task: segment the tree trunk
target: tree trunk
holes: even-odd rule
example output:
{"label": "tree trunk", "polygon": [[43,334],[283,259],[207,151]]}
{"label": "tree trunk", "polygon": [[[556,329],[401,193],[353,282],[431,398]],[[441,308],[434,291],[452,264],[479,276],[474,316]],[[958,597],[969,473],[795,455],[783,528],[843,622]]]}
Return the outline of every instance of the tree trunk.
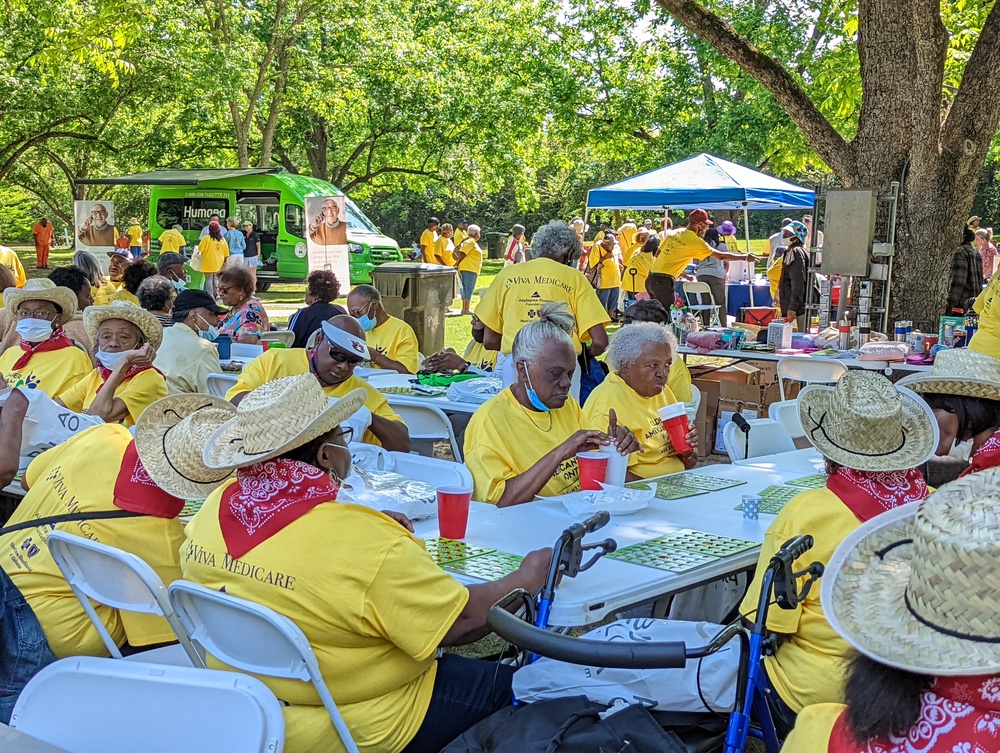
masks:
{"label": "tree trunk", "polygon": [[330,180],[328,160],[329,130],[325,118],[317,116],[312,130],[307,139],[306,153],[310,164],[312,175],[323,180]]}

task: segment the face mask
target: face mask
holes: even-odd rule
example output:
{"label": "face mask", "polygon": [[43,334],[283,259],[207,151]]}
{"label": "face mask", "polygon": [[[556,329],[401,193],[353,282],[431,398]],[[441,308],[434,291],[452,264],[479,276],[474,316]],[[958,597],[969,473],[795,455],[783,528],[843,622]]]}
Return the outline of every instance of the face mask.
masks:
{"label": "face mask", "polygon": [[100,364],[109,370],[113,370],[116,365],[125,357],[128,351],[112,352],[106,352],[102,350],[97,350],[96,357]]}
{"label": "face mask", "polygon": [[198,317],[204,324],[208,326],[207,330],[199,331],[199,336],[210,342],[214,342],[220,334],[219,327],[210,325],[199,313]]}
{"label": "face mask", "polygon": [[370,315],[371,309],[374,304],[374,300],[369,306],[369,312],[363,316],[358,318],[358,320],[364,332],[372,331],[377,326],[377,320]]}
{"label": "face mask", "polygon": [[527,394],[529,401],[535,409],[544,412],[550,412],[551,408],[544,403],[533,389],[530,380],[530,376],[528,373],[526,365],[525,367],[525,373],[528,385],[527,390]]}
{"label": "face mask", "polygon": [[187,289],[187,282],[183,280],[172,280],[171,282],[173,286],[179,294]]}
{"label": "face mask", "polygon": [[31,318],[19,319],[16,325],[16,331],[23,340],[32,343],[38,343],[46,340],[53,334],[53,329],[52,322],[43,319]]}

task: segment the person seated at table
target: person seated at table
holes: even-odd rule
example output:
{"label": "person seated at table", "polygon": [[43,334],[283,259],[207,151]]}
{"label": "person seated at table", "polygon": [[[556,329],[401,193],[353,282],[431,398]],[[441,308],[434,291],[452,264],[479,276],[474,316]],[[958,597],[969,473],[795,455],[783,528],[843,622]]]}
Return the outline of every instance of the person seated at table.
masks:
{"label": "person seated at table", "polygon": [[93,350],[93,344],[90,339],[83,322],[83,311],[94,303],[93,294],[93,288],[88,274],[82,269],[75,266],[59,267],[52,270],[48,277],[55,285],[68,288],[74,292],[77,298],[77,305],[75,314],[63,323],[63,328],[69,337],[91,354]]}
{"label": "person seated at table", "polygon": [[287,328],[296,334],[292,347],[297,348],[305,348],[311,335],[321,328],[321,323],[339,315],[348,314],[344,308],[331,302],[340,295],[341,284],[333,272],[326,270],[314,270],[308,274],[305,298],[306,306],[292,315]]}
{"label": "person seated at table", "polygon": [[483,345],[485,326],[473,313],[471,327],[472,339],[465,350],[463,356],[459,356],[453,349],[447,348],[427,358],[422,365],[422,370],[437,373],[458,371],[464,373],[468,372],[479,373],[492,373],[495,367],[498,352],[494,350],[487,350]]}
{"label": "person seated at table", "polygon": [[[669,330],[669,314],[660,302],[654,299],[638,301],[628,307],[624,313],[623,326],[638,322],[655,322]],[[674,357],[671,362],[667,386],[678,402],[691,403],[693,399],[692,378],[687,366],[682,357]]]}
{"label": "person seated at table", "polygon": [[347,299],[348,313],[359,321],[365,333],[366,339],[371,355],[371,365],[377,368],[391,370],[405,374],[415,374],[418,369],[418,343],[414,330],[404,321],[388,314],[381,303],[381,292],[371,285],[358,285],[353,288]]}
{"label": "person seated at table", "polygon": [[622,328],[611,339],[607,355],[610,373],[591,393],[583,407],[583,424],[585,428],[602,429],[607,424],[609,412],[614,411],[618,424],[626,427],[638,439],[640,450],[630,455],[626,480],[631,481],[679,472],[693,467],[697,462],[697,434],[693,429],[688,432],[687,440],[692,449],[682,454],[677,453],[658,414],[659,409],[678,401],[666,385],[676,343],[674,336],[662,325],[650,322],[633,324]]}
{"label": "person seated at table", "polygon": [[[433,561],[403,515],[390,516],[362,506],[336,502],[351,467],[349,418],[366,400],[365,391],[354,389],[332,402],[313,378],[304,374],[275,380],[249,393],[236,410],[193,413],[206,396],[175,396],[155,404],[137,427],[137,445],[154,481],[175,495],[187,490],[187,478],[219,478],[218,485],[186,528],[181,558],[184,579],[266,606],[292,619],[305,634],[319,660],[322,675],[361,751],[435,753],[473,724],[512,702],[512,667],[451,654],[438,655],[440,647],[466,644],[487,635],[486,617],[492,604],[515,588],[536,592],[542,586],[551,555],[549,548],[528,553],[516,572],[492,583],[462,585]],[[294,753],[343,749],[326,711],[309,684],[262,678],[285,703],[285,750]],[[215,423],[212,441],[204,442],[198,425]],[[204,453],[191,454],[190,447],[205,447]],[[250,571],[264,573],[266,577],[245,577]],[[236,479],[225,480],[236,469]]]}
{"label": "person seated at table", "polygon": [[410,441],[407,427],[389,405],[384,395],[354,374],[355,368],[370,357],[364,332],[356,319],[347,315],[339,315],[322,324],[322,335],[311,350],[295,349],[270,349],[250,362],[242,371],[236,385],[227,392],[226,399],[238,405],[247,393],[277,378],[311,372],[331,398],[341,397],[355,389],[364,389],[366,394],[365,409],[359,412],[364,422],[371,422],[358,440],[371,444],[379,445],[390,451],[410,452]]}
{"label": "person seated at table", "polygon": [[128,248],[123,249],[117,248],[112,251],[107,252],[109,259],[109,270],[108,277],[103,284],[94,291],[94,306],[105,306],[111,303],[123,288],[124,274],[132,262],[131,254]]}
{"label": "person seated at table", "polygon": [[932,409],[938,425],[940,441],[936,452],[937,456],[947,456],[955,445],[972,440],[971,464],[961,472],[963,476],[1000,465],[1000,360],[965,348],[943,350],[936,355],[931,371],[913,374],[902,379],[898,384],[917,392]]}
{"label": "person seated at table", "polygon": [[112,296],[111,301],[124,300],[141,307],[138,297],[138,289],[143,281],[158,274],[157,267],[145,260],[135,260],[124,271],[122,277],[122,286],[116,294]]}
{"label": "person seated at table", "polygon": [[41,390],[51,397],[57,396],[87,374],[92,368],[89,355],[66,335],[62,325],[76,313],[77,297],[69,288],[57,286],[50,279],[37,278],[28,280],[23,288],[8,288],[4,293],[5,310],[17,320],[16,330],[21,341],[0,354],[0,375],[4,387],[24,387]]}
{"label": "person seated at table", "polygon": [[923,502],[876,518],[838,549],[824,576],[828,581],[823,604],[840,638],[856,650],[846,670],[845,705],[829,703],[805,707],[783,747],[782,753],[915,753],[983,753],[1000,750],[1000,649],[996,640],[1000,630],[997,594],[1000,583],[1000,545],[995,534],[996,505],[1000,494],[1000,472],[992,470],[943,487]]}
{"label": "person seated at table", "polygon": [[[883,375],[868,371],[850,371],[833,386],[808,385],[798,396],[799,416],[808,439],[826,459],[827,482],[824,488],[805,491],[795,496],[783,507],[765,533],[756,573],[739,610],[745,615],[757,608],[762,577],[770,558],[791,538],[805,533],[814,537],[814,546],[793,564],[794,570],[802,570],[815,561],[826,564],[839,544],[865,522],[895,507],[925,499],[929,490],[918,468],[932,455],[936,446],[936,430],[931,409],[907,390],[900,391]],[[842,701],[844,689],[842,665],[849,648],[828,623],[820,602],[818,584],[794,610],[771,609],[766,628],[778,636],[777,651],[763,659],[771,712],[781,737],[792,727],[796,715],[808,704]]]}
{"label": "person seated at table", "polygon": [[[779,282],[779,306],[781,314],[787,322],[795,322],[798,332],[806,332],[808,325],[808,316],[805,312],[805,303],[807,295],[807,288],[812,277],[808,270],[809,266],[809,257],[804,245],[808,237],[808,231],[803,223],[793,221],[782,229],[785,244],[782,259],[782,267]],[[783,251],[779,248],[777,254]]]}
{"label": "person seated at table", "polygon": [[231,309],[220,324],[220,334],[229,335],[235,343],[259,344],[261,334],[270,330],[269,319],[263,304],[255,295],[255,284],[253,274],[243,267],[233,267],[222,270],[217,276],[219,296],[223,304]]}
{"label": "person seated at table", "polygon": [[143,280],[140,284],[136,295],[142,308],[154,314],[164,329],[172,327],[171,309],[177,293],[173,284],[167,278],[157,274]]}
{"label": "person seated at table", "polygon": [[577,365],[574,343],[569,334],[577,324],[566,304],[550,303],[542,307],[534,321],[524,326],[514,339],[512,354],[517,372],[517,381],[481,406],[474,414],[467,427],[464,444],[465,461],[474,479],[474,499],[502,507],[529,502],[537,496],[554,496],[579,490],[579,475],[576,454],[610,443],[613,436],[620,451],[625,454],[639,450],[639,442],[624,425],[615,425],[611,416],[604,430],[585,429],[580,405],[569,395],[573,372]]}
{"label": "person seated at table", "polygon": [[125,426],[132,426],[145,408],[151,403],[167,394],[167,386],[163,375],[153,367],[156,351],[162,339],[163,330],[154,315],[125,301],[117,301],[108,306],[92,306],[85,311],[84,322],[91,339],[95,343],[97,366],[57,396],[57,402],[75,412],[83,412],[97,416],[108,423],[124,422]]}
{"label": "person seated at table", "polygon": [[166,381],[169,394],[208,392],[207,381],[210,374],[222,372],[218,350],[213,343],[218,335],[218,324],[220,315],[226,313],[226,308],[217,305],[212,297],[203,290],[183,290],[174,302],[172,312],[173,326],[164,330],[162,343],[157,351],[153,366],[163,374]]}

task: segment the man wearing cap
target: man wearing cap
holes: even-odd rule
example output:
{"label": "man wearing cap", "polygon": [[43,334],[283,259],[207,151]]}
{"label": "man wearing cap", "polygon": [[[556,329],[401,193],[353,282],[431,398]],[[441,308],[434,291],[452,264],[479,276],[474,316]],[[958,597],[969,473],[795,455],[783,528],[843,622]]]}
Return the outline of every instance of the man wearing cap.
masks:
{"label": "man wearing cap", "polygon": [[117,248],[107,253],[109,260],[109,276],[107,282],[94,292],[94,306],[107,306],[124,287],[124,273],[133,261],[129,250]]}
{"label": "man wearing cap", "polygon": [[178,294],[182,293],[186,288],[188,277],[185,266],[186,260],[181,254],[173,252],[160,253],[157,262],[157,270],[160,275],[168,279],[174,287]]}
{"label": "man wearing cap", "polygon": [[247,393],[266,383],[282,377],[312,372],[329,397],[339,398],[358,388],[364,389],[366,393],[365,405],[353,418],[361,424],[362,430],[356,431],[354,436],[363,436],[363,442],[381,446],[390,451],[410,452],[410,440],[407,427],[389,405],[385,396],[354,374],[355,368],[370,358],[364,331],[356,319],[346,315],[339,315],[322,324],[323,335],[312,350],[295,349],[271,349],[256,358],[244,368],[236,385],[227,392],[226,398],[237,406]]}
{"label": "man wearing cap", "polygon": [[370,361],[373,366],[406,374],[415,374],[418,368],[418,343],[414,330],[404,321],[388,314],[381,303],[382,293],[372,286],[363,284],[354,287],[347,299],[348,313],[358,320],[365,333],[366,343],[371,354]]}
{"label": "man wearing cap", "polygon": [[702,238],[712,223],[704,209],[695,209],[689,213],[686,226],[667,232],[660,244],[660,252],[647,279],[646,288],[650,295],[660,301],[668,310],[673,306],[675,281],[692,261],[706,258],[710,256],[723,261],[745,261],[751,263],[756,260],[752,254],[740,254],[720,251],[712,248]]}
{"label": "man wearing cap", "polygon": [[457,223],[454,231],[453,242],[456,247],[463,242],[468,235],[467,229],[468,231],[469,220],[466,218],[462,218]]}
{"label": "man wearing cap", "polygon": [[218,335],[219,315],[226,313],[227,309],[217,305],[210,295],[201,290],[184,290],[174,299],[171,315],[173,325],[164,329],[163,339],[153,364],[163,374],[167,384],[168,394],[193,393],[208,393],[207,379],[209,374],[221,372],[221,368],[218,351],[212,343]]}
{"label": "man wearing cap", "polygon": [[431,264],[435,263],[436,245],[438,238],[439,219],[435,217],[430,217],[427,223],[427,227],[421,235],[419,244],[421,255],[421,259],[423,263]]}

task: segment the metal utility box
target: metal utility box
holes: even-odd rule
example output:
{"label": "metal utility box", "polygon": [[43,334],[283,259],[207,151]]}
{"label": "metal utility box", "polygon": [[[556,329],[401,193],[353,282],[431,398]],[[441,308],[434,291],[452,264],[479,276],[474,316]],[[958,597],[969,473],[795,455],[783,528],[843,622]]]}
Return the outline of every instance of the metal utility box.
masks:
{"label": "metal utility box", "polygon": [[870,256],[874,235],[877,199],[873,189],[829,189],[826,195],[826,209],[824,225],[824,243],[822,251],[822,273],[826,275],[836,275],[864,277],[868,275]]}
{"label": "metal utility box", "polygon": [[445,313],[453,301],[456,270],[447,266],[418,263],[399,262],[383,264],[371,271],[373,285],[382,293],[382,303],[387,313],[403,320],[414,329],[421,354],[428,356],[441,350],[444,346],[445,324]]}

